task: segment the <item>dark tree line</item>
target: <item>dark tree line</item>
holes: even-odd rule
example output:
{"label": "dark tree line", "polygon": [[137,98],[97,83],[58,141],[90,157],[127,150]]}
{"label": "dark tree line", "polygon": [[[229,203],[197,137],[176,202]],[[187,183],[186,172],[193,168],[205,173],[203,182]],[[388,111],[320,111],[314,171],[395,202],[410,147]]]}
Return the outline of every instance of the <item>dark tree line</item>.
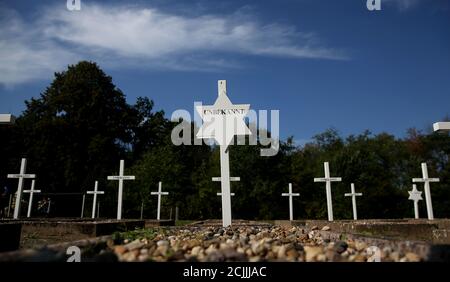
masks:
{"label": "dark tree line", "polygon": [[[54,198],[55,206],[52,216],[79,216],[82,193],[92,189],[95,180],[99,180],[100,190],[106,190],[105,196],[100,196],[102,217],[116,217],[117,182],[106,181],[107,175],[117,175],[120,158],[126,160],[126,174],[136,175],[136,181],[126,181],[124,192],[124,217],[133,218],[139,217],[142,202],[146,217],[155,217],[157,197],[149,195],[151,191],[157,191],[158,181],[163,181],[163,190],[171,193],[163,200],[163,216],[168,217],[170,208],[180,207],[180,218],[189,219],[220,218],[220,184],[210,179],[220,175],[219,150],[213,146],[174,146],[170,138],[172,130],[177,124],[165,118],[165,112],[153,110],[154,102],[147,97],[139,97],[134,105],[128,104],[123,93],[95,63],[81,62],[55,75],[54,81],[39,97],[26,101],[26,109],[18,118],[14,126],[0,126],[0,185],[16,190],[17,181],[6,179],[6,174],[19,172],[20,158],[28,158],[28,171],[37,175],[36,188],[43,190],[43,195]],[[260,146],[238,145],[230,147],[231,175],[241,177],[241,182],[232,182],[231,189],[236,195],[232,199],[233,217],[247,219],[288,219],[288,200],[280,194],[287,191],[289,182],[293,182],[293,190],[301,195],[294,198],[294,214],[296,218],[326,218],[325,184],[312,182],[314,177],[323,177],[323,161],[330,161],[331,175],[343,177],[343,182],[333,183],[332,190],[335,219],[352,219],[351,199],[343,195],[350,191],[350,183],[355,183],[357,192],[362,192],[364,196],[357,198],[359,218],[401,218],[413,216],[413,204],[408,199],[407,191],[412,189],[412,177],[421,177],[421,162],[428,163],[430,177],[439,177],[442,182],[431,185],[435,217],[450,217],[450,169],[449,165],[450,135],[429,132],[425,134],[414,129],[408,131],[407,137],[400,139],[386,133],[374,135],[368,131],[358,135],[343,137],[333,128],[314,137],[312,142],[300,147],[294,146],[292,137],[281,141],[279,153],[272,157],[260,157]],[[420,201],[421,216],[426,217],[425,202]],[[90,210],[90,197],[85,209]]]}

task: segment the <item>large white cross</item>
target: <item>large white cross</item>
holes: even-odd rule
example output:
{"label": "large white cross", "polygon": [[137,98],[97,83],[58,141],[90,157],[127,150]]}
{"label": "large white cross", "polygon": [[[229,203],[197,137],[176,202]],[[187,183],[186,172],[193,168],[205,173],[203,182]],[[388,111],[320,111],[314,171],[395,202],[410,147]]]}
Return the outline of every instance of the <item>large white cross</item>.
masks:
{"label": "large white cross", "polygon": [[120,160],[119,176],[109,176],[108,175],[107,180],[117,180],[119,181],[118,198],[117,218],[119,221],[122,217],[122,208],[123,188],[123,181],[126,180],[135,180],[135,176],[125,176],[124,173],[124,160]]}
{"label": "large white cross", "polygon": [[344,196],[350,196],[352,197],[353,215],[354,220],[357,220],[357,211],[356,200],[356,196],[362,196],[362,193],[355,193],[355,187],[354,183],[351,183],[351,193],[345,193]]}
{"label": "large white cross", "polygon": [[98,181],[95,181],[94,191],[87,191],[87,194],[91,194],[95,195],[93,197],[92,214],[92,219],[96,218],[95,217],[95,213],[97,200],[97,194],[104,194],[104,191],[98,191]]}
{"label": "large white cross", "polygon": [[27,162],[26,158],[22,158],[21,161],[20,173],[18,174],[8,174],[7,177],[10,178],[18,178],[18,184],[15,206],[13,218],[18,220],[19,216],[20,208],[22,191],[23,187],[23,181],[26,177],[31,179],[35,178],[35,174],[26,174],[26,166]]}
{"label": "large white cross", "polygon": [[230,226],[232,222],[231,207],[230,183],[231,179],[229,169],[229,155],[228,148],[235,135],[252,135],[243,118],[247,115],[250,105],[246,104],[233,105],[227,96],[226,85],[226,80],[218,80],[218,97],[213,106],[197,106],[196,109],[203,121],[203,125],[199,130],[197,134],[197,138],[214,138],[220,146],[221,185],[222,201],[222,215],[224,227]]}
{"label": "large white cross", "polygon": [[419,219],[419,211],[418,202],[419,200],[423,200],[422,196],[422,192],[417,190],[417,185],[413,183],[413,187],[412,191],[408,191],[409,195],[409,196],[408,200],[412,200],[414,201],[414,205],[415,219]]}
{"label": "large white cross", "polygon": [[157,213],[157,220],[160,220],[161,202],[161,196],[164,195],[169,195],[169,192],[162,192],[162,182],[160,181],[158,185],[158,192],[151,192],[151,195],[156,195],[158,196]]}
{"label": "large white cross", "polygon": [[429,178],[428,175],[428,171],[426,162],[421,164],[422,170],[422,178],[413,178],[413,183],[422,182],[424,183],[425,198],[427,209],[428,218],[429,220],[433,220],[434,218],[432,204],[430,188],[430,182],[439,182],[439,178]]}
{"label": "large white cross", "polygon": [[298,193],[293,193],[292,190],[292,183],[289,183],[289,193],[283,193],[280,195],[284,196],[288,196],[289,198],[289,211],[290,221],[293,221],[293,196],[300,196],[300,194]]}
{"label": "large white cross", "polygon": [[33,178],[31,185],[31,189],[29,190],[25,190],[22,192],[26,193],[30,193],[28,206],[27,217],[30,218],[31,214],[33,198],[33,194],[36,193],[41,193],[41,190],[35,190],[35,181]]}
{"label": "large white cross", "polygon": [[332,197],[331,190],[331,182],[338,182],[342,181],[342,177],[330,177],[329,163],[328,162],[324,162],[324,167],[325,177],[323,178],[314,178],[314,182],[325,182],[326,184],[326,191],[327,203],[328,219],[329,221],[333,221]]}

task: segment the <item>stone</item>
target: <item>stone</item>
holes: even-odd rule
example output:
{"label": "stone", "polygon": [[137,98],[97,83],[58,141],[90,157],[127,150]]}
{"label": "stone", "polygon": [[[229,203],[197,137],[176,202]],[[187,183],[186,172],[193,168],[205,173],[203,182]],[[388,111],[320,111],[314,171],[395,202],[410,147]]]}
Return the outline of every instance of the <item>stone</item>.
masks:
{"label": "stone", "polygon": [[329,226],[325,226],[320,230],[325,231],[329,231],[331,228]]}
{"label": "stone", "polygon": [[356,241],[355,244],[355,249],[358,251],[362,251],[366,249],[367,249],[367,244],[361,241]]}
{"label": "stone", "polygon": [[121,255],[125,253],[126,251],[127,253],[127,249],[124,246],[120,245],[119,246],[115,246],[114,248],[114,252],[119,255]]}
{"label": "stone", "polygon": [[129,243],[124,246],[128,251],[133,251],[133,250],[142,248],[144,245],[144,243],[143,243],[138,239],[135,240]]}
{"label": "stone", "polygon": [[389,256],[389,257],[392,261],[396,262],[400,260],[400,256],[399,252],[393,251],[395,252],[391,252]]}
{"label": "stone", "polygon": [[294,261],[299,257],[299,253],[294,249],[291,249],[286,252],[286,256],[289,261]]}
{"label": "stone", "polygon": [[311,230],[318,230],[319,229],[318,226],[313,226],[312,225]]}
{"label": "stone", "polygon": [[158,248],[160,246],[164,246],[168,247],[169,246],[169,242],[165,240],[161,240],[157,242],[157,243]]}
{"label": "stone", "polygon": [[322,253],[317,255],[317,259],[315,259],[319,262],[325,262],[326,260],[326,255]]}
{"label": "stone", "polygon": [[313,260],[317,257],[316,256],[322,253],[322,249],[321,247],[305,246],[304,248],[306,255],[306,261],[308,262],[315,261]]}
{"label": "stone", "polygon": [[335,243],[334,246],[335,251],[339,254],[341,254],[348,249],[348,244],[344,241],[339,241]]}
{"label": "stone", "polygon": [[412,262],[419,262],[421,261],[420,257],[416,254],[411,252],[407,252],[409,253],[406,253],[405,258],[406,256],[407,261]]}
{"label": "stone", "polygon": [[149,256],[146,254],[142,254],[138,256],[137,260],[141,262],[145,262],[145,261],[149,260]]}
{"label": "stone", "polygon": [[199,246],[194,246],[196,247],[192,248],[191,253],[192,255],[196,256],[200,255],[199,254],[202,250],[203,249]]}
{"label": "stone", "polygon": [[279,247],[277,253],[277,257],[283,259],[285,258],[286,254],[286,247],[283,245]]}

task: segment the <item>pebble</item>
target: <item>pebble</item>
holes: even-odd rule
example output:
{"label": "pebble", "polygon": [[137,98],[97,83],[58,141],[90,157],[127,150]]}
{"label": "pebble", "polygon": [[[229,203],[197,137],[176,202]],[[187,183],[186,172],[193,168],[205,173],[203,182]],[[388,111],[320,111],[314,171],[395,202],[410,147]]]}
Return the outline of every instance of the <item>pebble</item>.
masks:
{"label": "pebble", "polygon": [[337,253],[340,254],[341,254],[348,249],[348,244],[344,241],[338,241],[338,243],[337,241],[335,245],[334,243],[334,248]]}
{"label": "pebble", "polygon": [[314,260],[316,256],[322,253],[322,249],[321,247],[317,247],[305,246],[304,248],[306,255],[306,261],[309,262]]}
{"label": "pebble", "polygon": [[367,244],[361,241],[357,241],[356,243],[355,241],[355,249],[358,251],[362,251],[366,249],[367,249]]}
{"label": "pebble", "polygon": [[325,226],[320,230],[325,231],[329,231],[331,228],[329,226]]}
{"label": "pebble", "polygon": [[405,259],[406,257],[407,261],[412,262],[419,262],[420,260],[420,256],[414,253],[410,252],[408,252],[407,254],[406,252]]}
{"label": "pebble", "polygon": [[145,244],[143,243],[138,239],[135,240],[129,243],[124,246],[128,251],[133,251],[133,250],[142,248]]}

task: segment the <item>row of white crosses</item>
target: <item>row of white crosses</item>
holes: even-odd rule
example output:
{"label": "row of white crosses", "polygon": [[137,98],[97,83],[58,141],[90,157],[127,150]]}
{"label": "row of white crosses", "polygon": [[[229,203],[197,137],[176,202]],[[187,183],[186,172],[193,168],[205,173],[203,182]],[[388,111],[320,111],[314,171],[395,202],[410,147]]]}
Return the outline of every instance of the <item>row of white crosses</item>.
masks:
{"label": "row of white crosses", "polygon": [[[27,217],[31,216],[33,197],[34,193],[41,193],[41,190],[35,190],[35,182],[34,178],[36,178],[36,174],[27,174],[26,171],[27,162],[26,158],[22,158],[21,161],[20,172],[17,174],[8,174],[7,177],[10,178],[18,178],[18,186],[16,194],[15,205],[13,217],[15,219],[19,218],[21,202],[22,193],[30,193],[28,205]],[[119,176],[108,176],[108,180],[119,180],[118,201],[117,219],[121,220],[122,210],[123,186],[123,180],[134,180],[136,176],[124,176],[124,160],[120,161]],[[93,199],[92,218],[95,218],[95,210],[97,199],[97,194],[104,194],[104,191],[98,191],[98,181],[95,181],[94,191],[87,191],[87,194],[93,194]],[[159,182],[159,187],[158,192],[151,192],[152,195],[158,195],[157,219],[160,220],[161,200],[161,195],[167,195],[170,193],[161,191],[162,184],[163,183]],[[24,179],[32,179],[31,188],[30,190],[23,190]],[[83,200],[83,205],[82,210],[84,210],[84,197]]]}
{"label": "row of white crosses", "polygon": [[[324,161],[324,168],[325,178],[314,178],[314,182],[325,182],[326,184],[327,209],[328,215],[328,220],[333,221],[332,197],[331,190],[331,182],[339,182],[343,180],[339,177],[330,177],[329,163]],[[352,197],[353,212],[353,216],[354,220],[357,220],[356,196],[362,196],[362,193],[355,193],[355,187],[354,183],[351,183],[351,193],[345,193],[344,196]],[[293,197],[301,194],[292,192],[292,185],[293,184],[289,183],[289,193],[283,193],[280,195],[289,197],[289,215],[291,222],[293,219]]]}
{"label": "row of white crosses", "polygon": [[[133,175],[128,176],[124,175],[124,160],[120,160],[119,173],[119,175],[115,176],[109,176],[108,175],[107,180],[115,180],[119,181],[118,198],[117,216],[117,220],[121,220],[122,218],[122,212],[123,190],[123,181],[126,180],[135,180],[135,176]],[[161,202],[161,196],[170,194],[167,192],[163,192],[162,189],[162,182],[159,182],[158,188],[158,192],[151,192],[151,195],[157,195],[158,197],[157,212],[157,220],[160,220]]]}
{"label": "row of white crosses", "polygon": [[[428,173],[427,164],[422,162],[422,178],[414,178],[411,180],[415,183],[419,182],[424,183],[424,187],[426,203],[428,217],[429,221],[434,219],[431,196],[430,185],[431,182],[439,182],[439,178],[429,178]],[[339,182],[343,179],[339,177],[330,177],[329,163],[324,161],[325,178],[314,178],[314,182],[325,182],[326,184],[327,209],[328,213],[328,220],[333,222],[332,196],[331,195],[331,182]],[[414,183],[413,190],[408,192],[410,195],[408,199],[414,201],[414,208],[415,218],[418,219],[419,217],[418,201],[422,199],[421,192],[417,190],[417,187]],[[344,196],[352,197],[353,215],[354,220],[357,220],[356,196],[362,196],[362,193],[356,193],[354,183],[351,183],[351,193],[345,193]],[[289,200],[290,220],[293,221],[293,208],[292,197],[300,195],[297,193],[292,193],[292,185],[293,184],[289,183],[289,193],[283,193],[282,196],[289,196]]]}

